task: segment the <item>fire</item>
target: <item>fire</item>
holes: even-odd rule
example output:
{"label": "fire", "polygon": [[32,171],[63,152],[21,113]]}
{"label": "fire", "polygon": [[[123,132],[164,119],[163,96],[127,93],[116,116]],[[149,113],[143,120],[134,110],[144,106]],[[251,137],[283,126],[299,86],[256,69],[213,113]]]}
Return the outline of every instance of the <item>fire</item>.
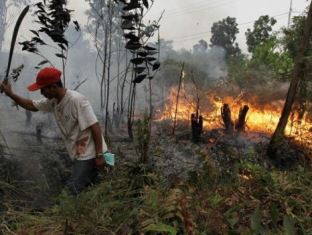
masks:
{"label": "fire", "polygon": [[[207,130],[217,128],[222,128],[223,126],[221,115],[221,108],[225,103],[230,105],[231,111],[231,117],[234,122],[238,117],[240,109],[244,105],[249,105],[249,110],[246,119],[246,131],[260,132],[272,134],[276,128],[281,114],[284,103],[282,100],[273,102],[273,103],[262,105],[258,105],[252,101],[248,101],[244,100],[240,97],[235,98],[226,96],[221,98],[210,94],[206,94],[200,98],[201,104],[199,105],[200,111],[200,115],[202,115],[204,120],[204,128]],[[197,98],[195,92],[188,92],[184,85],[182,86],[178,97],[178,88],[171,88],[163,111],[157,119],[160,120],[173,120],[176,115],[177,122],[185,122],[189,123],[191,114],[196,112],[197,102]],[[299,123],[294,115],[290,119],[286,129],[286,134],[295,138],[302,138],[302,136],[309,137],[311,140],[312,132],[312,123],[305,116]],[[249,99],[253,101],[257,99]]]}

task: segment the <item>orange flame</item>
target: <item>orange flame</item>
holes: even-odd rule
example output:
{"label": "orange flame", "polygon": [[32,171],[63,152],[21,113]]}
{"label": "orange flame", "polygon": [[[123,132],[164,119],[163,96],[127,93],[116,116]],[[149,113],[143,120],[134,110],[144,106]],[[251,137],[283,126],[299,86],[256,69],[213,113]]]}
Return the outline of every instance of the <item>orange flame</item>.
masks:
{"label": "orange flame", "polygon": [[[232,120],[235,121],[238,117],[240,109],[243,105],[249,105],[249,110],[246,119],[246,131],[263,132],[271,135],[275,130],[282,112],[284,101],[280,100],[269,104],[262,105],[258,105],[252,101],[251,102],[243,101],[238,96],[235,100],[233,97],[226,97],[220,98],[211,94],[201,98],[202,101],[207,101],[207,105],[200,105],[200,115],[202,115],[204,120],[204,129],[222,128],[223,126],[221,115],[221,108],[225,103],[230,105]],[[196,112],[197,102],[193,95],[189,95],[184,85],[182,87],[179,96],[176,118],[177,122],[185,121],[189,123],[191,114]],[[303,136],[308,137],[307,139],[311,139],[312,133],[312,123],[305,117],[299,122],[294,114],[290,119],[286,129],[286,135],[293,137],[296,139],[302,138]],[[175,116],[178,95],[177,88],[171,88],[163,111],[161,113],[157,119],[160,120],[173,120]],[[207,106],[209,107],[202,108],[202,106]]]}

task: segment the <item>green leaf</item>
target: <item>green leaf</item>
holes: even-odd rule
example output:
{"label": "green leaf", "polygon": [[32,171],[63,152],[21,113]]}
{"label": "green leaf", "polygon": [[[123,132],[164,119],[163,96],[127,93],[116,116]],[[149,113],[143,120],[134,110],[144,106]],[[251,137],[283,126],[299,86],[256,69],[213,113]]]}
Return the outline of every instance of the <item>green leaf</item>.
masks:
{"label": "green leaf", "polygon": [[138,49],[143,45],[138,42],[130,40],[126,45],[125,48],[131,50],[136,50]]}
{"label": "green leaf", "polygon": [[144,7],[145,6],[148,10],[149,6],[148,0],[143,0]]}
{"label": "green leaf", "polygon": [[255,234],[259,234],[262,229],[261,222],[261,213],[259,207],[254,211],[254,212],[251,217],[251,227]]}
{"label": "green leaf", "polygon": [[80,31],[80,26],[78,22],[77,21],[73,21],[74,25],[75,25],[75,29],[76,31]]}
{"label": "green leaf", "polygon": [[42,61],[37,65],[40,66],[49,62],[48,60],[44,60]]}
{"label": "green leaf", "polygon": [[130,62],[136,65],[142,64],[144,61],[144,59],[142,58],[134,58],[130,60]]}
{"label": "green leaf", "polygon": [[66,51],[66,47],[62,44],[59,43],[58,45],[62,50]]}
{"label": "green leaf", "polygon": [[56,53],[55,55],[58,57],[66,59],[66,57],[62,54]]}
{"label": "green leaf", "polygon": [[158,201],[157,192],[154,190],[152,190],[148,193],[147,198],[147,202],[148,206],[149,206],[154,210],[156,210],[158,207]]}
{"label": "green leaf", "polygon": [[152,57],[146,57],[146,60],[150,62],[152,61],[156,61],[156,58]]}
{"label": "green leaf", "polygon": [[157,70],[160,66],[160,62],[158,61],[156,61],[153,65],[153,71]]}
{"label": "green leaf", "polygon": [[157,224],[152,224],[148,226],[145,229],[144,227],[144,232],[166,232],[170,234],[171,235],[175,235],[177,234],[177,230],[173,227],[165,224],[159,223]]}
{"label": "green leaf", "polygon": [[142,74],[140,75],[139,75],[136,77],[135,78],[133,81],[133,83],[140,83],[146,78],[147,74]]}
{"label": "green leaf", "polygon": [[144,49],[148,51],[153,51],[158,50],[156,48],[148,46],[144,46]]}
{"label": "green leaf", "polygon": [[146,67],[140,66],[142,67],[135,67],[134,70],[137,74],[140,74],[145,71]]}
{"label": "green leaf", "polygon": [[30,30],[30,32],[32,32],[34,34],[38,37],[39,37],[39,33],[38,32],[34,30]]}
{"label": "green leaf", "polygon": [[124,8],[123,6],[123,11],[130,11],[141,7],[139,3],[127,3],[127,4]]}
{"label": "green leaf", "polygon": [[283,226],[287,235],[292,235],[296,234],[296,231],[293,219],[290,216],[286,215],[285,215],[283,219]]}

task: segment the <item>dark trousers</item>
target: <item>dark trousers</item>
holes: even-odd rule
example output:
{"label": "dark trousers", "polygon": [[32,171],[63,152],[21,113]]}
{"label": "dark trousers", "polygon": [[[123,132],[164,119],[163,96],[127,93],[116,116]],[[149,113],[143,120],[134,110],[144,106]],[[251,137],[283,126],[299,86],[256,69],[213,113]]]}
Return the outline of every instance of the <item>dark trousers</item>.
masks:
{"label": "dark trousers", "polygon": [[95,159],[92,159],[88,160],[75,160],[73,165],[71,177],[70,178],[67,182],[65,187],[69,190],[71,194],[76,195],[77,195],[83,190],[90,185],[96,180],[97,176],[97,169],[95,163]]}

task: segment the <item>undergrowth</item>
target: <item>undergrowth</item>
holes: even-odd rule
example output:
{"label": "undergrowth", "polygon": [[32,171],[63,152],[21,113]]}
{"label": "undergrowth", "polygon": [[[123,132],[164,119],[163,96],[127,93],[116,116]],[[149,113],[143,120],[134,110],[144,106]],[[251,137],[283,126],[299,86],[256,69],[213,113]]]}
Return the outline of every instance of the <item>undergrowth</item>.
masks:
{"label": "undergrowth", "polygon": [[209,157],[202,154],[204,162],[203,168],[195,172],[191,172],[188,181],[171,181],[162,177],[143,164],[129,164],[115,170],[114,174],[104,176],[102,183],[94,186],[77,197],[73,197],[63,192],[56,198],[54,206],[44,211],[34,211],[30,208],[16,209],[12,206],[7,206],[0,216],[1,221],[0,234],[17,234],[21,235],[42,234],[82,234],[148,234],[152,235],[167,234],[204,234],[312,234],[312,173],[310,169],[301,167],[291,171],[268,170],[259,164],[248,160],[237,159],[228,166],[225,174],[223,168],[219,168]]}

